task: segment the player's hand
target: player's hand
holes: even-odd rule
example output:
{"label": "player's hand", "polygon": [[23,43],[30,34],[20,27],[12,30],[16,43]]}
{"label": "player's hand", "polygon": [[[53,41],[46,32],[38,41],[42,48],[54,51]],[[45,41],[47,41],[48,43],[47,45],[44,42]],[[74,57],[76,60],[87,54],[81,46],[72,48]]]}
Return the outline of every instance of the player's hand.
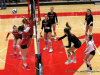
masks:
{"label": "player's hand", "polygon": [[36,20],[36,16],[33,20],[34,22]]}
{"label": "player's hand", "polygon": [[40,34],[41,36],[42,32],[40,32]]}
{"label": "player's hand", "polygon": [[48,29],[46,26],[45,29]]}
{"label": "player's hand", "polygon": [[89,25],[90,27],[90,24]]}
{"label": "player's hand", "polygon": [[55,39],[54,41],[59,41]]}
{"label": "player's hand", "polygon": [[86,55],[86,52],[84,52],[84,55]]}
{"label": "player's hand", "polygon": [[7,38],[4,40],[7,41],[9,39]]}
{"label": "player's hand", "polygon": [[62,48],[67,47],[63,45],[63,46],[60,47]]}
{"label": "player's hand", "polygon": [[58,23],[55,24],[58,25]]}
{"label": "player's hand", "polygon": [[85,26],[85,21],[84,24]]}

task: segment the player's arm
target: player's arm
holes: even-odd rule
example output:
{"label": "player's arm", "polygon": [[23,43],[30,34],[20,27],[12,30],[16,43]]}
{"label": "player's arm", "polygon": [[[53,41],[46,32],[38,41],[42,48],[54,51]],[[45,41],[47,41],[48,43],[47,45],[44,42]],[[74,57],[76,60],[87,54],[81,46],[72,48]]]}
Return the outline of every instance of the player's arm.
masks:
{"label": "player's arm", "polygon": [[28,32],[32,26],[34,22],[36,19],[35,17],[32,22],[30,24],[24,31],[24,32]]}
{"label": "player's arm", "polygon": [[89,27],[92,23],[93,25],[93,16],[91,14],[91,19],[90,17],[91,21],[89,25]]}
{"label": "player's arm", "polygon": [[57,41],[61,40],[67,36],[66,33],[64,36],[60,37]]}
{"label": "player's arm", "polygon": [[84,24],[85,26],[86,20],[87,22],[86,16],[85,14],[85,19]]}
{"label": "player's arm", "polygon": [[41,30],[40,35],[42,33],[44,25],[42,20],[42,22]]}
{"label": "player's arm", "polygon": [[6,37],[6,42],[8,39],[8,37],[10,34],[11,33],[14,31],[12,30],[9,32],[8,33]]}
{"label": "player's arm", "polygon": [[58,25],[58,21],[57,14],[55,12],[56,22],[57,26]]}
{"label": "player's arm", "polygon": [[71,46],[71,41],[69,41],[68,43],[68,47],[67,45],[66,48],[70,48]]}

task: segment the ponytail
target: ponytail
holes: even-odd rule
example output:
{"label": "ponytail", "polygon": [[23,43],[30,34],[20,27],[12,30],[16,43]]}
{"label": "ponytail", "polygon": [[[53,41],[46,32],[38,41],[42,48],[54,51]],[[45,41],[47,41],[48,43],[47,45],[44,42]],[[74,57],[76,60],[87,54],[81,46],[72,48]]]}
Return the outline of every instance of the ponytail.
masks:
{"label": "ponytail", "polygon": [[68,27],[64,29],[64,32],[68,34],[70,34],[71,27],[69,25],[67,21],[66,23],[66,27]]}

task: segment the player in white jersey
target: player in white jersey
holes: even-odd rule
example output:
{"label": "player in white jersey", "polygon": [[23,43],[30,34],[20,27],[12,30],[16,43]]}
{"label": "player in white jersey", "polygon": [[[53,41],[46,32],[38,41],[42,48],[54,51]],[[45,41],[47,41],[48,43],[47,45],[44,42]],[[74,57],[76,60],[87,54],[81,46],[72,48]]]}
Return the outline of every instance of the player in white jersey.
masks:
{"label": "player in white jersey", "polygon": [[89,35],[87,38],[86,44],[87,42],[87,47],[85,51],[84,52],[85,57],[84,60],[85,64],[86,62],[87,68],[84,70],[88,71],[86,70],[90,70],[88,73],[90,74],[92,71],[91,63],[90,62],[94,56],[95,55],[95,51],[93,45],[94,43],[92,41],[92,36],[94,35]]}

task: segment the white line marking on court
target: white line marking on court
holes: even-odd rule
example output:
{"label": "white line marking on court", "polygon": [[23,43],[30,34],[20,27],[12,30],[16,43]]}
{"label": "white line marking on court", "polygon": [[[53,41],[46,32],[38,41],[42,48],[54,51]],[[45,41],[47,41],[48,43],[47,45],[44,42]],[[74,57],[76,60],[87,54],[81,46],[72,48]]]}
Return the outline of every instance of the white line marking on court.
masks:
{"label": "white line marking on court", "polygon": [[4,62],[6,61],[3,61],[1,58],[0,61]]}
{"label": "white line marking on court", "polygon": [[[100,56],[100,53],[98,49],[94,43],[94,46],[99,54]],[[84,29],[85,30],[86,30],[81,21],[80,22],[82,25]]]}
{"label": "white line marking on court", "polygon": [[1,50],[0,49],[0,54],[3,50],[7,49],[7,47],[5,48]]}

